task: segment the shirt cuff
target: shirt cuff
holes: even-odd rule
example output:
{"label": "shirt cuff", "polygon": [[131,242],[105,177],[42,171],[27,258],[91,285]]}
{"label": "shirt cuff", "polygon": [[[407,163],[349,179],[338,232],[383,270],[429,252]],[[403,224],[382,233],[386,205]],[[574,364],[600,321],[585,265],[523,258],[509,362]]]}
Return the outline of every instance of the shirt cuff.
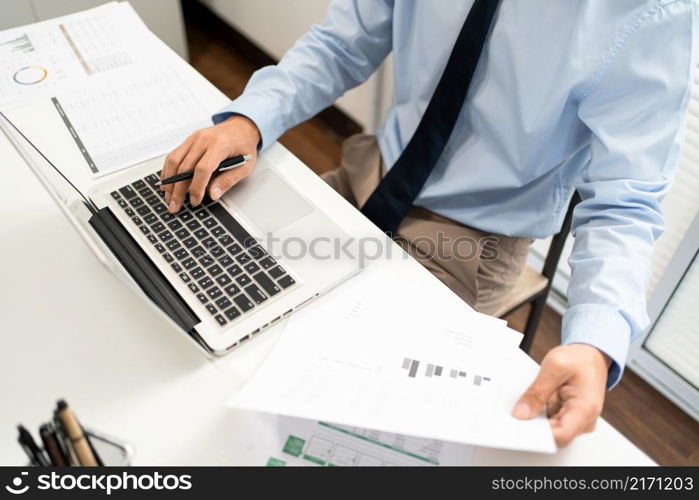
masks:
{"label": "shirt cuff", "polygon": [[260,133],[261,138],[258,150],[264,149],[272,144],[283,134],[284,130],[278,117],[280,115],[270,108],[270,98],[252,94],[244,94],[233,101],[212,116],[213,123],[217,124],[235,115],[244,116],[253,122],[257,127]]}
{"label": "shirt cuff", "polygon": [[611,389],[619,382],[622,376],[628,353],[631,336],[631,328],[629,324],[620,313],[611,307],[591,304],[584,304],[571,307],[564,313],[562,327],[562,345],[577,343],[587,344],[595,347],[611,358],[612,363],[609,369],[606,388]]}

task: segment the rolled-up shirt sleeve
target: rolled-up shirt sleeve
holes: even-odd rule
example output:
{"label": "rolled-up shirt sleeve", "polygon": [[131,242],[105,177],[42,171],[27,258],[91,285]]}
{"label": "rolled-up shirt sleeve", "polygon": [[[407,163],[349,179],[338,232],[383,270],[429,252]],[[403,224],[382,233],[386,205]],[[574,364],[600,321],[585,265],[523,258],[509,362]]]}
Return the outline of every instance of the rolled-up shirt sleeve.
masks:
{"label": "rolled-up shirt sleeve", "polygon": [[[591,132],[591,158],[575,186],[583,199],[574,210],[573,223],[574,247],[569,261],[572,271],[568,294],[569,307],[563,318],[562,343],[589,343],[607,354],[612,361],[607,384],[610,389],[620,380],[630,344],[649,325],[646,310],[646,288],[652,273],[651,264],[654,243],[665,227],[660,204],[667,191],[677,163],[689,96],[694,57],[692,42],[693,18],[691,2],[665,2],[669,4],[650,13],[635,30],[624,33],[599,79],[590,90],[580,98],[578,115]],[[666,9],[678,9],[671,16]]]}
{"label": "rolled-up shirt sleeve", "polygon": [[254,73],[242,95],[212,117],[215,124],[235,115],[242,115],[253,121],[261,133],[261,149],[270,145],[289,128],[311,117],[332,103],[348,90],[363,82],[375,71],[391,50],[393,0],[336,0],[331,3],[324,19],[320,24],[312,26],[283,57],[277,65],[265,67]]}

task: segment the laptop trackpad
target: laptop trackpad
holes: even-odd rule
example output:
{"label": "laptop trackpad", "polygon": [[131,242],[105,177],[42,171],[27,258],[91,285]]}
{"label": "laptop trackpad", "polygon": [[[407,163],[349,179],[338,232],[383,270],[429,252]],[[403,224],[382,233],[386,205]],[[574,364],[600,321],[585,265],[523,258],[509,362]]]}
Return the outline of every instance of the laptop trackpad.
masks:
{"label": "laptop trackpad", "polygon": [[253,174],[235,186],[224,196],[223,201],[236,206],[264,233],[275,232],[289,225],[303,217],[313,212],[313,207],[309,204],[272,170],[264,169]]}

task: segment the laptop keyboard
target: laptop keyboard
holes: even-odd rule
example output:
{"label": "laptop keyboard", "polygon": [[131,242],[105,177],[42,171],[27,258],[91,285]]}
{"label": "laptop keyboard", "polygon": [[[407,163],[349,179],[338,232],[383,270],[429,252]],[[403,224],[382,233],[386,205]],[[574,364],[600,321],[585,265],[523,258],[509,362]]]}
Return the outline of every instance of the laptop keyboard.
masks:
{"label": "laptop keyboard", "polygon": [[154,173],[112,192],[111,195],[119,205],[160,254],[163,260],[176,272],[192,293],[216,320],[222,326],[253,310],[270,298],[282,293],[294,285],[295,281],[238,222],[222,205],[207,198],[197,207],[192,207],[187,199],[178,214],[170,214],[163,200],[164,194],[155,184],[160,180],[159,173]]}

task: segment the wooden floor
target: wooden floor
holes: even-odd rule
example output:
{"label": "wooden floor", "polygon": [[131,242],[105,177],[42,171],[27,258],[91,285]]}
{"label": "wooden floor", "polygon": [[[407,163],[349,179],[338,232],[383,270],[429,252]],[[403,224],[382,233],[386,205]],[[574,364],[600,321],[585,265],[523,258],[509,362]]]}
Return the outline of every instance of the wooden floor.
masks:
{"label": "wooden floor", "polygon": [[[699,425],[632,372],[627,371],[621,383],[608,394],[603,417],[657,462],[663,465],[699,465]],[[226,41],[212,34],[188,17],[187,22],[187,35],[189,43],[190,61],[194,67],[230,98],[234,98],[241,94],[248,79],[256,68],[243,56],[230,48]],[[340,157],[342,138],[320,119],[316,118],[297,126],[287,132],[280,140],[283,144],[318,174],[336,167]],[[558,344],[560,338],[561,316],[548,307],[542,317],[538,333],[531,351],[531,356],[539,362],[549,349]],[[525,323],[527,310],[523,308],[507,317],[510,326],[521,331]]]}

